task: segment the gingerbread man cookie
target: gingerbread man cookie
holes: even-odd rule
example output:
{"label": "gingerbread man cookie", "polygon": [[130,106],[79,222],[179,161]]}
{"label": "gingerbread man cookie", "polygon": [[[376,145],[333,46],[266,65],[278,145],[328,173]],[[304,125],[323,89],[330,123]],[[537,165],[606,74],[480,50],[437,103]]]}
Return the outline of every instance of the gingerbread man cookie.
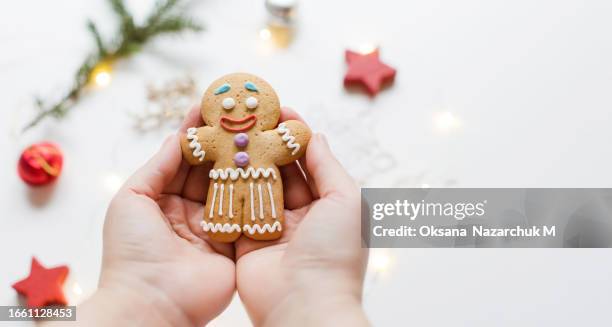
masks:
{"label": "gingerbread man cookie", "polygon": [[310,129],[302,123],[293,119],[279,124],[280,110],[279,100],[275,92],[269,84],[261,78],[245,73],[235,73],[223,77],[213,82],[204,95],[201,106],[201,113],[205,126],[189,128],[181,140],[181,147],[184,158],[192,165],[198,165],[211,160],[215,163],[209,174],[210,181],[203,219],[201,226],[215,242],[233,242],[243,234],[249,238],[257,240],[277,240],[282,234],[284,219],[283,186],[278,167],[294,162],[304,154],[311,135]]}

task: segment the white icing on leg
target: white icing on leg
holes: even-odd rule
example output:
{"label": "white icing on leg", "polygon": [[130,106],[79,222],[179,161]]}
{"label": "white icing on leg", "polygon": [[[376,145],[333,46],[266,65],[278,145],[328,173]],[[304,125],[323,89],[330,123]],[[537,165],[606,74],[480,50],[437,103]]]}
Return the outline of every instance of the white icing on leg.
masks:
{"label": "white icing on leg", "polygon": [[207,232],[211,231],[214,233],[220,232],[222,233],[241,232],[241,226],[237,224],[233,224],[225,223],[226,224],[208,222],[202,221],[200,225],[202,226],[203,231]]}
{"label": "white icing on leg", "polygon": [[218,187],[217,183],[214,183],[214,188],[213,195],[211,203],[210,213],[209,214],[209,218],[211,218],[213,217],[214,207],[217,191]]}
{"label": "white icing on leg", "polygon": [[300,144],[296,143],[295,142],[295,137],[290,134],[292,132],[287,127],[285,123],[281,123],[278,125],[277,132],[280,134],[284,134],[280,137],[285,143],[286,141],[286,145],[289,149],[293,149],[292,154],[293,155],[294,155],[298,152],[300,148]]}
{"label": "white icing on leg", "polygon": [[274,202],[272,188],[270,182],[268,182],[267,185],[269,197],[270,201],[272,218],[277,219],[276,214]]}
{"label": "white icing on leg", "polygon": [[253,183],[250,183],[250,204],[251,220],[253,221],[255,220],[254,207],[253,208],[254,204],[253,189]]}
{"label": "white icing on leg", "polygon": [[221,184],[220,187],[219,208],[218,214],[221,216],[223,213],[223,206],[224,188],[224,184]]}
{"label": "white icing on leg", "polygon": [[261,225],[245,225],[241,228],[245,231],[252,235],[256,233],[262,234],[267,232],[271,233],[277,231],[282,231],[282,227],[280,223],[281,222],[276,221],[272,225],[265,223],[267,224]]}
{"label": "white icing on leg", "polygon": [[233,218],[233,210],[232,206],[233,194],[233,184],[230,184],[229,187],[229,218]]}
{"label": "white icing on leg", "polygon": [[189,147],[191,149],[193,149],[192,155],[195,157],[199,157],[199,161],[203,161],[205,157],[205,151],[203,151],[201,145],[198,141],[197,130],[197,128],[193,127],[187,129],[187,139],[190,140]]}
{"label": "white icing on leg", "polygon": [[263,220],[264,219],[263,208],[263,202],[262,189],[261,184],[258,184],[259,205],[259,209],[260,213],[259,218]]}

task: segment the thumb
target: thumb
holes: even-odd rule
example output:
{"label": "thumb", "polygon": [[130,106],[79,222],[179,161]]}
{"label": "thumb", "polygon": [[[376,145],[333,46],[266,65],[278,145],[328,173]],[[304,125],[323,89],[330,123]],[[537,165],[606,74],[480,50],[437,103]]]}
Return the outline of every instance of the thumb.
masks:
{"label": "thumb", "polygon": [[143,166],[134,173],[124,184],[123,188],[139,194],[143,194],[151,198],[156,199],[162,192],[164,188],[175,176],[180,166],[182,158],[178,135],[174,134],[166,138],[166,139],[156,154]]}
{"label": "thumb", "polygon": [[356,185],[353,180],[346,171],[333,154],[324,135],[320,133],[316,133],[310,140],[306,153],[306,169],[313,180],[317,191],[320,197],[325,197],[332,193],[336,193],[347,194],[351,192],[355,189]]}

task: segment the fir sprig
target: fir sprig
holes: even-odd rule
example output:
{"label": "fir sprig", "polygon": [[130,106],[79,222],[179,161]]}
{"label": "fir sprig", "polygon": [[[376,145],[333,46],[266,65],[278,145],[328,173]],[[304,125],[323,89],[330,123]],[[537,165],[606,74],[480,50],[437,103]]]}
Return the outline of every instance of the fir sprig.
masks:
{"label": "fir sprig", "polygon": [[135,24],[133,16],[127,9],[123,0],[108,0],[119,22],[119,26],[115,37],[108,42],[104,41],[95,23],[90,20],[86,25],[96,44],[96,50],[87,56],[75,74],[72,86],[64,96],[55,103],[48,104],[39,98],[34,99],[40,111],[31,122],[24,127],[24,131],[33,127],[47,117],[61,118],[75,105],[81,96],[83,91],[90,81],[94,71],[99,65],[127,57],[141,50],[146,43],[158,35],[176,33],[188,30],[197,31],[202,30],[202,26],[185,15],[185,10],[179,7],[181,0],[158,0],[149,16],[142,25]]}

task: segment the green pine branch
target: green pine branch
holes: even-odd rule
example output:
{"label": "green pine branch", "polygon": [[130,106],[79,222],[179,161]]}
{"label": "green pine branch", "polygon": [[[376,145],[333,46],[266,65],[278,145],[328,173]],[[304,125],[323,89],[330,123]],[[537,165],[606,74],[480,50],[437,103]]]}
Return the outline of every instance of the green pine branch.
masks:
{"label": "green pine branch", "polygon": [[119,24],[116,36],[109,42],[105,42],[94,22],[88,20],[87,27],[97,47],[83,62],[75,74],[72,86],[60,100],[54,103],[50,104],[39,98],[34,99],[39,111],[37,115],[24,127],[23,131],[30,129],[47,117],[62,118],[74,107],[80,98],[83,91],[90,81],[95,68],[100,64],[127,57],[140,51],[144,45],[154,37],[164,34],[173,34],[185,31],[200,31],[204,28],[185,14],[185,10],[180,8],[181,0],[165,0],[157,1],[152,11],[142,26],[135,25],[132,14],[128,11],[123,0],[108,0],[113,11],[117,17]]}

